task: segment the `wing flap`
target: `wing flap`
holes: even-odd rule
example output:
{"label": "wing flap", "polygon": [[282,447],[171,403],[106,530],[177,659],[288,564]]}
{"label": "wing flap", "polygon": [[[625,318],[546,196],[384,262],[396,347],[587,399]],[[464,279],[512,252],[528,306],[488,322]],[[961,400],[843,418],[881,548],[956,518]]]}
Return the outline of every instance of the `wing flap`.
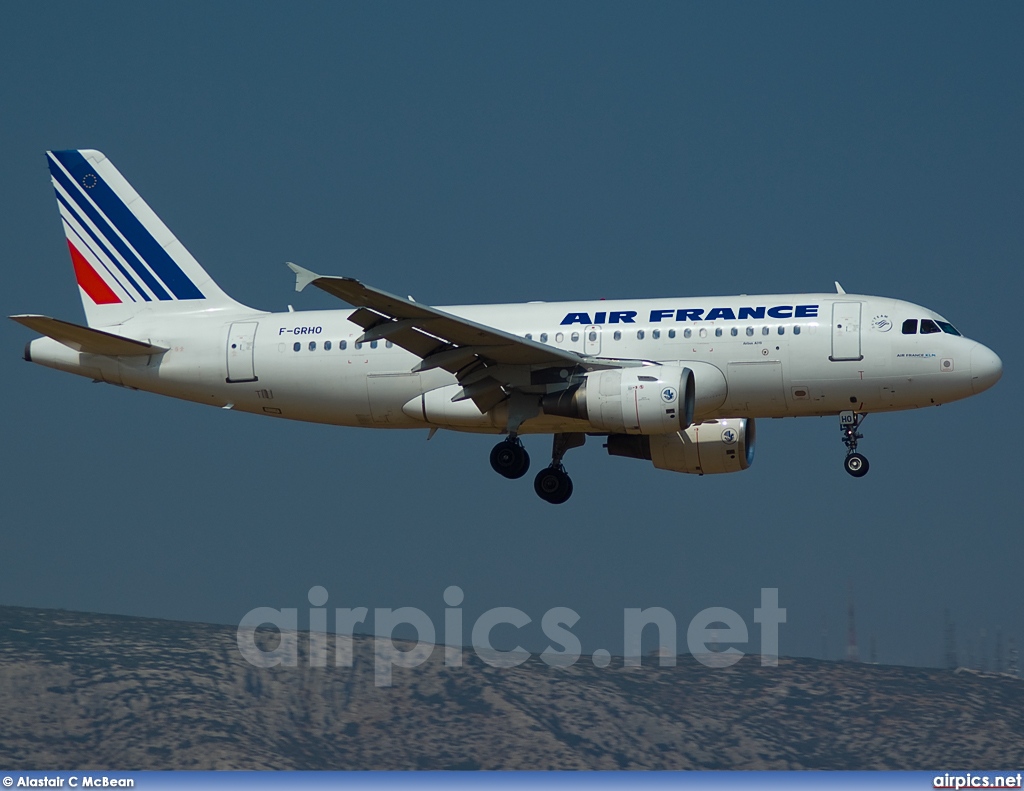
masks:
{"label": "wing flap", "polygon": [[164,353],[166,348],[49,317],[35,314],[23,314],[8,317],[20,324],[51,338],[77,351],[108,356],[140,356]]}

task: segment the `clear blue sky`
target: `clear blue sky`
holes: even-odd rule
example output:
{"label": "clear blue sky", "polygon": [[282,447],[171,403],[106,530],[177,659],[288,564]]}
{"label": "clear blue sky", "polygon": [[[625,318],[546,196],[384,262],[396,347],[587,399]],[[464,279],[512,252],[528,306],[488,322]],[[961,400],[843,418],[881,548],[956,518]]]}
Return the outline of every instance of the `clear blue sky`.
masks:
{"label": "clear blue sky", "polygon": [[[530,482],[501,480],[485,461],[494,439],[458,434],[389,433],[278,422],[122,390],[25,364],[19,358],[30,333],[10,321],[0,324],[0,373],[4,387],[0,603],[234,623],[252,606],[305,607],[310,586],[327,587],[331,606],[422,607],[440,624],[445,586],[463,587],[467,622],[488,606],[515,606],[538,619],[550,606],[574,607],[584,648],[620,651],[623,607],[666,606],[684,626],[704,606],[731,606],[751,622],[761,586],[778,587],[790,620],[781,630],[782,653],[819,656],[825,622],[830,657],[844,651],[847,579],[854,583],[862,654],[874,634],[880,661],[936,665],[942,652],[942,608],[951,609],[962,640],[998,628],[1024,642],[1020,320],[1024,250],[1024,8],[1020,4],[874,3],[434,3],[38,3],[9,6],[0,58],[0,136],[7,161],[0,214],[6,274],[0,296],[4,313],[37,312],[80,321],[82,312],[44,160],[47,148],[93,147],[105,151],[226,290],[248,304],[266,309],[336,307],[326,294],[294,292],[285,259],[437,304],[830,290],[836,278],[850,291],[901,297],[932,307],[1003,357],[1005,378],[984,395],[937,409],[871,417],[864,425],[871,473],[861,481],[845,475],[837,419],[762,421],[753,469],[733,476],[697,478],[656,471],[646,462],[607,457],[596,440],[566,457],[577,491],[567,506],[551,508],[534,496]],[[539,627],[523,630],[523,645],[544,648]],[[548,451],[547,438],[527,443],[538,464]]]}

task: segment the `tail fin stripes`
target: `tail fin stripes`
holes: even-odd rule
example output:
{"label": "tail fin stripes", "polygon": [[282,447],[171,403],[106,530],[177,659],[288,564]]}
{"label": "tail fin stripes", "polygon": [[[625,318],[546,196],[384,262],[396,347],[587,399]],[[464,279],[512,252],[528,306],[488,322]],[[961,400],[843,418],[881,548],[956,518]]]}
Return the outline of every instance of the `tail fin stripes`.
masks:
{"label": "tail fin stripes", "polygon": [[104,155],[93,150],[48,151],[48,163],[77,279],[90,326],[106,326],[122,322],[144,308],[147,302],[162,306],[159,312],[179,312],[229,307],[245,309],[222,291]]}
{"label": "tail fin stripes", "polygon": [[174,262],[100,175],[95,172],[100,169],[90,165],[79,151],[51,152],[49,160],[51,174],[70,200],[67,207],[80,224],[86,217],[105,239],[107,245],[116,251],[158,299],[202,299],[203,295]]}
{"label": "tail fin stripes", "polygon": [[92,267],[69,239],[68,244],[77,281],[80,286],[96,305],[119,303],[122,301]]}

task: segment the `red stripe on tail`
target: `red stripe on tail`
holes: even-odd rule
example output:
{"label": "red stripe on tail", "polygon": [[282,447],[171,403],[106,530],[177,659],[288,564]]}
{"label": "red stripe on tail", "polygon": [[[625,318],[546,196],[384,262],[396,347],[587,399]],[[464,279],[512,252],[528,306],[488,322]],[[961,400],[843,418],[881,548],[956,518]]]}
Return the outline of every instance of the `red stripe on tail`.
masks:
{"label": "red stripe on tail", "polygon": [[83,256],[69,240],[68,244],[78,284],[97,305],[104,304],[121,303],[122,301],[110,287],[98,274]]}

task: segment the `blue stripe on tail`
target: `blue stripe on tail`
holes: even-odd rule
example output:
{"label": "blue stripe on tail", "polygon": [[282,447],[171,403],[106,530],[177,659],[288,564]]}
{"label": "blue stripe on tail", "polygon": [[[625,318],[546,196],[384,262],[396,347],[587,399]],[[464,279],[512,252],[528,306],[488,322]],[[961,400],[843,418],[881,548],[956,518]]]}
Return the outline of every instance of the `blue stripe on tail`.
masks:
{"label": "blue stripe on tail", "polygon": [[122,240],[111,226],[81,193],[79,188],[73,183],[53,160],[48,160],[51,174],[58,183],[63,187],[75,205],[65,203],[81,224],[82,221],[80,214],[86,214],[109,244],[117,250],[128,264],[161,301],[174,299],[160,284],[139,258]]}
{"label": "blue stripe on tail", "polygon": [[[51,171],[62,183],[83,210],[99,225],[102,219],[81,195],[80,189],[87,188],[89,196],[177,299],[205,299],[204,295],[174,261],[118,196],[77,150],[51,152],[78,183],[73,187],[65,183],[67,179],[59,168],[51,167]],[[143,266],[141,270],[132,262],[135,257],[113,233],[109,238],[160,299],[171,299]]]}
{"label": "blue stripe on tail", "polygon": [[100,249],[106,258],[111,261],[144,301],[151,301],[151,298],[111,252],[106,244],[81,217],[78,211],[64,197],[61,192],[55,190],[59,203],[63,205]]}

